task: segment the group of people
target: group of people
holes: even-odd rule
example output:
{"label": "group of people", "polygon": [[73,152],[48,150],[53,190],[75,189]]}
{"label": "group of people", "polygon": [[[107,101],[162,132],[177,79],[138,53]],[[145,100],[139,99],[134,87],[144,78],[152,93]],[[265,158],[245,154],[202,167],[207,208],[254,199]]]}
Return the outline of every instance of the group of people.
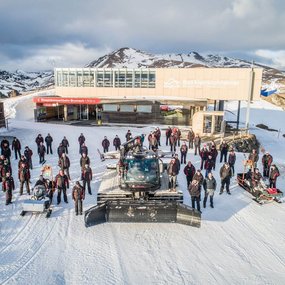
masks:
{"label": "group of people", "polygon": [[[219,147],[219,152],[214,141],[203,145],[201,148],[201,137],[190,129],[187,134],[187,141],[181,142],[181,131],[176,127],[168,127],[165,132],[166,141],[166,145],[170,145],[170,150],[173,155],[167,169],[169,180],[169,187],[170,191],[176,191],[177,177],[180,171],[181,164],[185,164],[183,171],[185,175],[189,192],[191,197],[192,207],[201,212],[200,202],[202,189],[204,189],[203,207],[205,208],[207,203],[208,197],[210,198],[210,206],[214,209],[214,203],[213,199],[217,186],[217,181],[212,172],[216,169],[216,163],[220,151],[219,163],[223,163],[219,170],[220,182],[220,194],[224,193],[224,188],[228,194],[231,194],[230,189],[231,178],[234,176],[235,170],[236,155],[234,149],[230,147],[226,141],[222,141]],[[92,174],[85,137],[82,132],[78,138],[80,159],[81,176],[82,186],[80,180],[77,180],[72,190],[72,197],[76,205],[75,210],[76,214],[82,214],[82,201],[84,200],[86,190],[92,196],[91,186]],[[55,178],[52,188],[57,189],[57,204],[60,204],[62,195],[64,202],[68,203],[67,194],[67,190],[71,179],[69,170],[70,166],[70,161],[68,155],[69,142],[65,136],[64,136],[57,149],[59,171]],[[31,194],[30,185],[30,180],[31,176],[30,172],[33,168],[32,158],[33,154],[32,150],[26,146],[22,154],[21,144],[18,138],[14,137],[11,146],[17,161],[19,157],[18,166],[18,177],[20,185],[20,195],[22,195],[25,186],[27,194]],[[2,188],[6,195],[6,205],[12,203],[12,192],[15,188],[15,184],[12,176],[10,144],[6,137],[1,142],[0,171],[0,179],[2,183]],[[263,173],[263,177],[268,178],[270,183],[270,187],[276,188],[276,184],[277,178],[280,174],[277,166],[273,164],[273,157],[266,151],[262,158]],[[49,132],[45,138],[39,133],[35,140],[40,164],[45,163],[45,155],[53,155],[53,139]],[[248,161],[250,161],[252,166],[249,170],[248,176],[252,180],[253,186],[263,178],[257,167],[259,157],[257,151],[253,150],[248,157]],[[161,146],[161,131],[158,127],[148,135],[148,148],[155,151]],[[187,156],[189,149],[194,149],[194,155],[199,155],[201,160],[200,167],[197,171],[191,160],[187,162]],[[122,142],[118,135],[114,136],[113,143],[115,150],[120,150]],[[102,144],[104,153],[109,151],[110,142],[105,135]],[[126,142],[132,139],[132,134],[129,129],[124,137]],[[141,135],[140,140],[142,144],[146,135]],[[180,149],[180,160],[176,150],[178,146]],[[203,176],[202,170],[206,171]]]}
{"label": "group of people", "polygon": [[[49,197],[52,202],[53,193],[57,188],[57,204],[60,204],[62,195],[64,202],[68,203],[67,194],[67,189],[69,189],[70,175],[69,171],[70,165],[68,154],[69,143],[66,137],[64,136],[57,149],[58,161],[59,170],[53,182],[49,184],[43,177],[42,173],[34,186],[41,184],[47,188]],[[85,189],[87,188],[89,194],[92,195],[90,183],[92,179],[92,170],[90,166],[90,159],[88,156],[88,149],[85,143],[85,138],[82,132],[78,139],[79,146],[81,174],[82,186],[78,180],[75,184],[72,191],[72,197],[77,205],[76,209],[76,213],[82,214],[82,201],[85,197]],[[22,153],[21,143],[18,138],[14,137],[11,146],[15,154],[15,160],[18,160],[18,177],[20,186],[19,193],[22,196],[25,188],[27,195],[31,194],[30,182],[31,176],[30,172],[33,168],[32,158],[33,152],[27,145]],[[15,183],[12,175],[10,142],[5,136],[1,142],[0,171],[0,180],[2,183],[2,189],[6,195],[6,205],[12,204],[12,194],[15,189]],[[40,165],[45,163],[45,155],[53,154],[53,146],[52,148],[53,138],[49,133],[45,138],[40,134],[38,134],[35,140]]]}

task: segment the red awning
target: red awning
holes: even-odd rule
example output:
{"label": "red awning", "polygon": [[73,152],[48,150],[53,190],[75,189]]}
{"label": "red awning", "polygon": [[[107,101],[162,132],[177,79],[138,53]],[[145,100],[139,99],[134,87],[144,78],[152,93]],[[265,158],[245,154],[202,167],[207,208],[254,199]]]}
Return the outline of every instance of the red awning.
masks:
{"label": "red awning", "polygon": [[101,100],[98,98],[75,98],[57,97],[34,97],[33,100],[34,103],[47,104],[52,104],[54,105],[52,106],[57,106],[53,104],[77,105],[79,104],[84,105],[94,105],[99,104]]}

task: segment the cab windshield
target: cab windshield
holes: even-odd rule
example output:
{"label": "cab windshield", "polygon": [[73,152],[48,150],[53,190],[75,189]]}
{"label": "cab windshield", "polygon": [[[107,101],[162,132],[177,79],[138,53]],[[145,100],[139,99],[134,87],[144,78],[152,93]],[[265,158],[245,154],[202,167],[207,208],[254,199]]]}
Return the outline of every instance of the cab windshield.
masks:
{"label": "cab windshield", "polygon": [[155,159],[145,159],[147,158],[140,159],[134,158],[132,159],[127,159],[126,162],[126,171],[127,169],[125,180],[126,178],[126,182],[146,182],[155,183],[157,180],[159,169],[158,161]]}

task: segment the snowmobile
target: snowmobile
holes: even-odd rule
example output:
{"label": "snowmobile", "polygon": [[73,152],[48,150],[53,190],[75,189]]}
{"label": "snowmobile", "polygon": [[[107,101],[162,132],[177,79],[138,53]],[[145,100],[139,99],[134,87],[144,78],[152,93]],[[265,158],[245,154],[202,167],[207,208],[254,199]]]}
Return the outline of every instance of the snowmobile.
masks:
{"label": "snowmobile", "polygon": [[34,186],[32,190],[32,194],[31,198],[26,200],[23,202],[21,216],[23,216],[28,212],[39,212],[46,213],[46,218],[49,218],[52,212],[51,203],[51,195],[54,190],[53,188],[53,184],[52,167],[48,165],[45,165],[42,169],[41,174],[43,179],[43,183],[39,185]]}
{"label": "snowmobile", "polygon": [[[262,205],[265,204],[275,201],[281,204],[284,200],[283,193],[280,189],[274,188],[270,188],[268,184],[266,184],[265,180],[261,180],[257,185],[253,185],[251,177],[251,173],[253,173],[253,167],[252,162],[248,160],[244,162],[245,168],[243,173],[238,173],[237,176],[237,181],[239,185],[253,196],[253,200]],[[248,169],[248,171],[245,170]]]}
{"label": "snowmobile", "polygon": [[171,223],[178,223],[196,227],[200,227],[201,223],[201,213],[183,203],[183,193],[177,186],[175,191],[169,189],[169,180],[166,171],[167,164],[162,161],[158,152],[154,150],[149,150],[141,146],[139,135],[125,143],[121,146],[119,159],[115,169],[111,167],[107,168],[103,176],[97,195],[97,204],[85,212],[85,226],[87,227],[106,222],[144,222],[157,223],[162,222]]}

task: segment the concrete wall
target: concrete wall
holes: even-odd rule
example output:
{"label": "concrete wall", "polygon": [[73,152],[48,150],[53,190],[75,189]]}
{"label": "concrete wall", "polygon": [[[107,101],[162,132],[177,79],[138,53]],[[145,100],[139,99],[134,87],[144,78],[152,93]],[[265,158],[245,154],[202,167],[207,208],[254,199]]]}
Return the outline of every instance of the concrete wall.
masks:
{"label": "concrete wall", "polygon": [[[156,88],[135,88],[91,87],[56,87],[56,95],[64,97],[75,97],[119,99],[156,100],[203,100],[207,99],[220,100],[247,100],[250,87],[250,80],[251,68],[191,68],[185,69],[179,68],[171,69],[155,69],[156,73]],[[259,100],[262,78],[262,68],[253,68],[254,77],[253,84],[252,100]]]}

